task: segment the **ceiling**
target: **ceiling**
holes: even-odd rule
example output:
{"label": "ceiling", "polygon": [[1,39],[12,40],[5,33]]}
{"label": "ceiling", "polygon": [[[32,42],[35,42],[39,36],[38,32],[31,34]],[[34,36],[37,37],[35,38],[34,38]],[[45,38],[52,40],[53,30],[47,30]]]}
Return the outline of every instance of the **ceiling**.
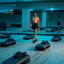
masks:
{"label": "ceiling", "polygon": [[49,1],[51,2],[45,1],[47,2],[39,1],[33,1],[29,2],[12,2],[4,3],[0,3],[0,9],[28,9],[33,10],[37,9],[42,10],[64,10],[64,2],[60,2],[59,1],[57,2],[58,1],[54,2]]}
{"label": "ceiling", "polygon": [[28,9],[36,9],[49,10],[64,10],[64,2],[25,2],[21,3],[23,2],[19,3],[21,2],[17,3],[17,8]]}

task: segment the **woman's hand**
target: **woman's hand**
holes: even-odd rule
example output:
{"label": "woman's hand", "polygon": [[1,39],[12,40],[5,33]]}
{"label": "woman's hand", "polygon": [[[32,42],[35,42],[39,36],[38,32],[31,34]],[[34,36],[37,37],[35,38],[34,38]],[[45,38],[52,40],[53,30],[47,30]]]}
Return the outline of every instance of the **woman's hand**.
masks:
{"label": "woman's hand", "polygon": [[40,28],[38,28],[38,31],[40,31]]}
{"label": "woman's hand", "polygon": [[32,24],[29,25],[32,26]]}

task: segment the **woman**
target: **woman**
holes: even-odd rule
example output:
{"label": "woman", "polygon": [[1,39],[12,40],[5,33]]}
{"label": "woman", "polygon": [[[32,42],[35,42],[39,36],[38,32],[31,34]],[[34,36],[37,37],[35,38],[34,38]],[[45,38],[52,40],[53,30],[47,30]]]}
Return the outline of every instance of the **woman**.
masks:
{"label": "woman", "polygon": [[61,26],[61,19],[59,15],[58,17],[57,23],[58,27],[58,32],[60,32]]}
{"label": "woman", "polygon": [[32,26],[34,33],[34,38],[33,43],[37,42],[36,36],[37,28],[39,29],[37,30],[41,30],[37,27],[39,27],[39,18],[37,17],[37,13],[35,11],[34,16],[32,19]]}

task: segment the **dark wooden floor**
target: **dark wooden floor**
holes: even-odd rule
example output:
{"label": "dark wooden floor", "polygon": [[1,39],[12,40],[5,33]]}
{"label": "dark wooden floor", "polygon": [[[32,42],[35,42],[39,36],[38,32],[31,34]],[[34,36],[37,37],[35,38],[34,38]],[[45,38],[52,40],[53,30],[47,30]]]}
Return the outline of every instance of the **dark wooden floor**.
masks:
{"label": "dark wooden floor", "polygon": [[[12,55],[18,51],[22,51],[20,52],[25,51],[26,51],[28,55],[29,53],[30,57],[30,64],[64,64],[64,36],[61,36],[62,40],[58,42],[51,42],[51,40],[52,36],[37,36],[38,41],[34,44],[32,43],[33,39],[29,40],[23,40],[23,36],[26,36],[24,35],[11,35],[11,38],[14,38],[16,40],[17,44],[12,46],[3,48],[4,47],[0,47],[0,64],[3,63],[1,62],[7,59],[12,56],[14,56]],[[48,40],[51,46],[51,47],[44,51],[35,51],[34,49],[36,44],[40,43],[42,40]],[[2,41],[1,38],[0,41]]]}

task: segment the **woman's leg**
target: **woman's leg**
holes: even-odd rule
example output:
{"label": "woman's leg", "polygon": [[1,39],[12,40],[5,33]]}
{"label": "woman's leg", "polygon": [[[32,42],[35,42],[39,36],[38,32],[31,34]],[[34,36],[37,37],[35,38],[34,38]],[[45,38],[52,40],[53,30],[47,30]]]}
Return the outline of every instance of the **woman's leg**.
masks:
{"label": "woman's leg", "polygon": [[36,37],[37,27],[34,31],[34,40],[36,40]]}
{"label": "woman's leg", "polygon": [[58,32],[60,32],[60,25],[58,25]]}
{"label": "woman's leg", "polygon": [[34,38],[33,43],[35,43],[37,41],[36,36],[37,29],[32,30],[34,31]]}

